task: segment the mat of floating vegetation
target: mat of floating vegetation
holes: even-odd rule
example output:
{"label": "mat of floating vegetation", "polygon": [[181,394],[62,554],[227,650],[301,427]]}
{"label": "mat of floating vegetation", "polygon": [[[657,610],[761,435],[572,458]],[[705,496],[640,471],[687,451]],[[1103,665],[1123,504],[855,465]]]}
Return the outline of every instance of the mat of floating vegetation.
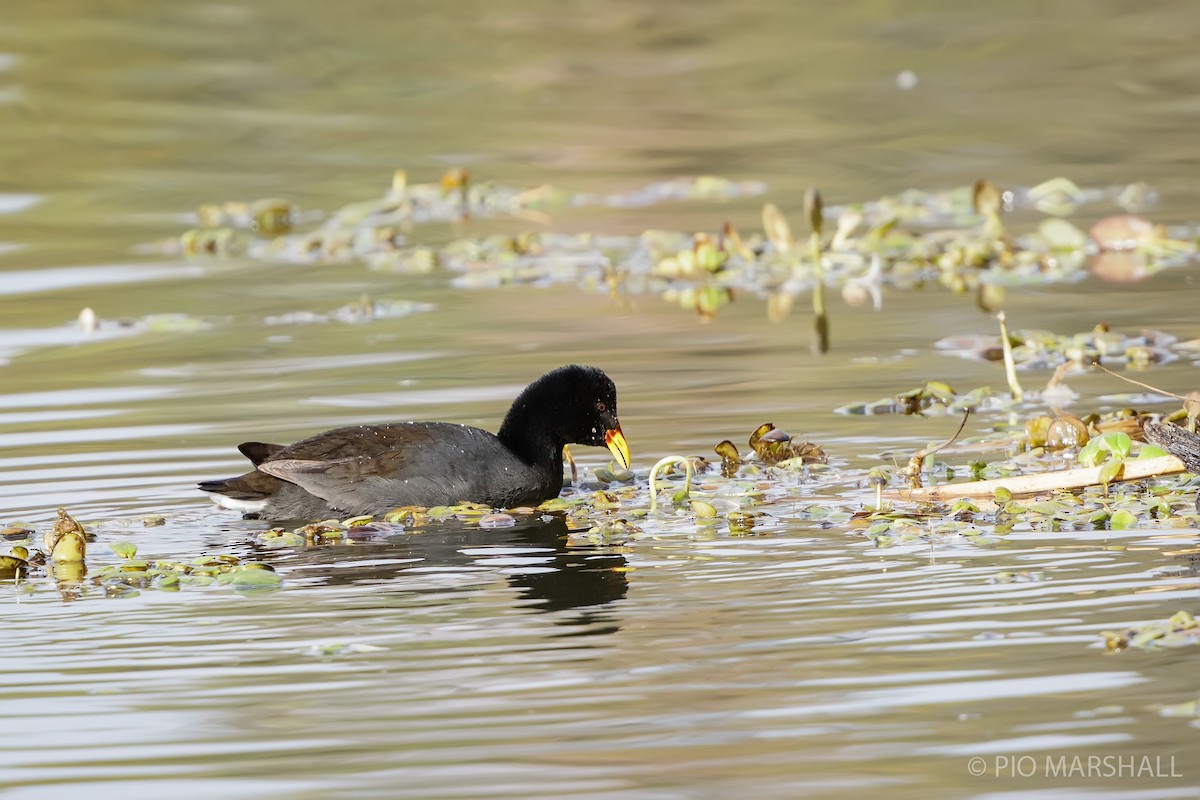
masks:
{"label": "mat of floating vegetation", "polygon": [[[828,454],[823,446],[790,435],[767,422],[748,436],[749,451],[744,455],[728,439],[714,446],[712,456],[669,456],[660,460],[644,478],[613,464],[590,471],[558,497],[534,507],[500,510],[469,503],[431,508],[403,507],[381,516],[322,521],[295,528],[271,528],[252,534],[253,541],[268,549],[355,545],[447,527],[503,528],[518,525],[522,516],[555,515],[562,518],[566,535],[579,542],[617,544],[661,537],[745,536],[839,528],[859,531],[879,547],[919,542],[960,542],[980,546],[1019,531],[1200,527],[1196,496],[1200,478],[1182,472],[1183,464],[1120,430],[1098,432],[1098,417],[1086,426],[1076,418],[1084,438],[1058,449],[1047,445],[1040,425],[1009,426],[1025,436],[992,441],[988,446],[1019,450],[1008,458],[953,467],[926,448],[909,465],[928,486],[884,493],[902,470],[852,468]],[[0,576],[25,593],[52,586],[63,598],[131,597],[144,590],[178,591],[185,588],[230,587],[243,593],[278,589],[283,581],[269,565],[226,553],[204,554],[188,559],[139,557],[138,546],[125,540],[108,542],[113,558],[88,560],[89,545],[96,537],[61,508],[55,522],[40,538],[32,526],[15,524],[0,531],[11,551],[0,556]],[[1035,498],[1020,499],[1022,481],[1036,481]],[[937,485],[961,472],[982,480]],[[1069,484],[1067,477],[1083,471],[1090,476],[1082,485]],[[147,526],[163,524],[163,517],[146,517]]]}
{"label": "mat of floating vegetation", "polygon": [[[908,289],[934,284],[971,297],[984,309],[1000,308],[1006,285],[1074,282],[1091,272],[1109,281],[1139,280],[1162,269],[1192,262],[1197,254],[1197,240],[1186,228],[1169,229],[1133,213],[1116,213],[1084,230],[1062,218],[1091,203],[1114,203],[1114,211],[1137,212],[1154,203],[1155,193],[1143,185],[1086,190],[1058,178],[1028,189],[1001,190],[987,181],[942,192],[911,191],[871,201],[827,208],[811,190],[804,209],[809,233],[798,240],[780,208],[764,205],[762,230],[741,233],[718,218],[708,231],[648,230],[639,236],[614,236],[598,232],[572,235],[545,231],[555,210],[567,208],[645,206],[672,200],[722,201],[765,193],[765,185],[709,176],[654,184],[617,196],[582,195],[546,186],[525,189],[472,182],[466,170],[454,169],[436,183],[410,183],[402,170],[382,197],[356,202],[328,214],[301,211],[283,199],[205,205],[194,218],[200,224],[156,248],[187,257],[235,256],[279,262],[321,263],[358,261],[375,270],[407,272],[447,271],[460,288],[483,288],[518,283],[570,283],[587,289],[626,294],[655,294],[708,320],[738,292],[765,298],[771,319],[786,317],[800,294],[831,288],[852,304],[882,304],[881,288]],[[538,230],[486,236],[460,235],[449,241],[419,241],[414,231],[424,223],[469,220],[483,217],[533,221]],[[1008,230],[1001,217],[1022,211],[1023,230]],[[823,299],[814,296],[814,313],[824,318]],[[1036,224],[1025,220],[1037,214],[1049,215]]]}
{"label": "mat of floating vegetation", "polygon": [[[94,597],[120,598],[137,596],[142,590],[177,591],[189,587],[228,586],[242,593],[268,591],[281,587],[281,579],[270,565],[241,559],[231,554],[204,555],[188,560],[138,558],[138,546],[128,541],[110,541],[109,548],[117,560],[99,564],[94,554],[89,564],[88,545],[96,540],[94,535],[60,507],[55,525],[42,536],[42,549],[37,546],[37,532],[33,527],[21,524],[8,526],[0,534],[10,545],[10,553],[0,557],[0,579],[12,581],[18,592],[28,594],[52,587],[65,601]],[[156,515],[143,519],[146,526],[158,526],[166,520]]]}
{"label": "mat of floating vegetation", "polygon": [[[1175,336],[1164,331],[1144,329],[1132,334],[1115,331],[1102,322],[1089,331],[1073,334],[1059,334],[1039,329],[1014,329],[1009,333],[1013,357],[1018,369],[1051,369],[1067,363],[1077,372],[1087,370],[1094,363],[1101,362],[1107,365],[1122,364],[1138,369],[1172,362],[1178,358],[1200,358],[1200,340],[1181,341]],[[999,337],[981,336],[951,336],[935,342],[935,348],[947,353],[985,361],[1002,361],[1002,345]]]}

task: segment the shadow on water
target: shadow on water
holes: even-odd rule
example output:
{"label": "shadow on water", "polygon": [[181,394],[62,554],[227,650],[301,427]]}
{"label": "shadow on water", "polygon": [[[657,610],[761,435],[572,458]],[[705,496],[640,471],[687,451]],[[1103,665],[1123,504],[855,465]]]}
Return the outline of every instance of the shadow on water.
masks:
{"label": "shadow on water", "polygon": [[555,515],[517,517],[514,527],[485,529],[451,524],[423,526],[418,532],[389,535],[381,540],[280,551],[254,544],[254,557],[288,572],[289,579],[314,580],[324,585],[385,584],[419,593],[433,590],[406,586],[417,573],[431,570],[502,573],[509,584],[521,593],[522,605],[544,613],[580,609],[582,613],[561,622],[568,626],[584,625],[578,634],[612,633],[619,629],[607,606],[627,596],[626,556],[605,548],[572,545],[568,541],[569,531],[564,517]]}

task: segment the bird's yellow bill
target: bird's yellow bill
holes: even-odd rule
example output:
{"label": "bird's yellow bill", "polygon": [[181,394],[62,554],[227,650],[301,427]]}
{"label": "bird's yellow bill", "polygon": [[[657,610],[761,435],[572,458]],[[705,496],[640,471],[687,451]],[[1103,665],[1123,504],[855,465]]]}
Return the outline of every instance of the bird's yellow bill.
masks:
{"label": "bird's yellow bill", "polygon": [[605,436],[605,443],[614,456],[617,462],[624,468],[629,469],[631,462],[630,450],[621,430],[618,424],[616,428],[606,431]]}

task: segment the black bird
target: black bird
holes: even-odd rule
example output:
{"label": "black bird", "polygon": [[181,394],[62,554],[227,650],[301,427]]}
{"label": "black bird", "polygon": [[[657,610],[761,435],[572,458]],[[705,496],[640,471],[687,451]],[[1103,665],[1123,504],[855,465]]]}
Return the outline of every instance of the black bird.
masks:
{"label": "black bird", "polygon": [[496,434],[465,425],[436,422],[413,422],[343,427],[320,433],[289,446],[249,441],[237,447],[256,467],[242,476],[199,483],[220,506],[241,511],[249,518],[286,519],[317,519],[342,514],[379,514],[401,506],[436,506],[472,501],[503,509],[540,502],[558,495],[563,483],[563,449],[566,444],[606,445],[624,468],[630,465],[630,454],[617,417],[616,387],[602,369],[569,364],[541,376],[518,395]]}

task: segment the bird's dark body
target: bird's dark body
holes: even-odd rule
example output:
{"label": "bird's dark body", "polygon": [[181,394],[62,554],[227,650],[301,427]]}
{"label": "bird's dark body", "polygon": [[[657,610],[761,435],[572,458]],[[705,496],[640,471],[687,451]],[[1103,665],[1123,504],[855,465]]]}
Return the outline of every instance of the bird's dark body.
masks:
{"label": "bird's dark body", "polygon": [[615,388],[606,375],[595,368],[572,366],[553,371],[533,383],[515,400],[498,435],[474,427],[440,422],[411,422],[343,427],[324,432],[287,446],[247,441],[238,447],[256,469],[236,477],[199,484],[222,505],[268,519],[314,519],[336,514],[380,514],[397,507],[447,505],[468,501],[504,508],[537,503],[558,495],[562,487],[562,448],[566,443],[606,444],[606,432],[618,431]]}

